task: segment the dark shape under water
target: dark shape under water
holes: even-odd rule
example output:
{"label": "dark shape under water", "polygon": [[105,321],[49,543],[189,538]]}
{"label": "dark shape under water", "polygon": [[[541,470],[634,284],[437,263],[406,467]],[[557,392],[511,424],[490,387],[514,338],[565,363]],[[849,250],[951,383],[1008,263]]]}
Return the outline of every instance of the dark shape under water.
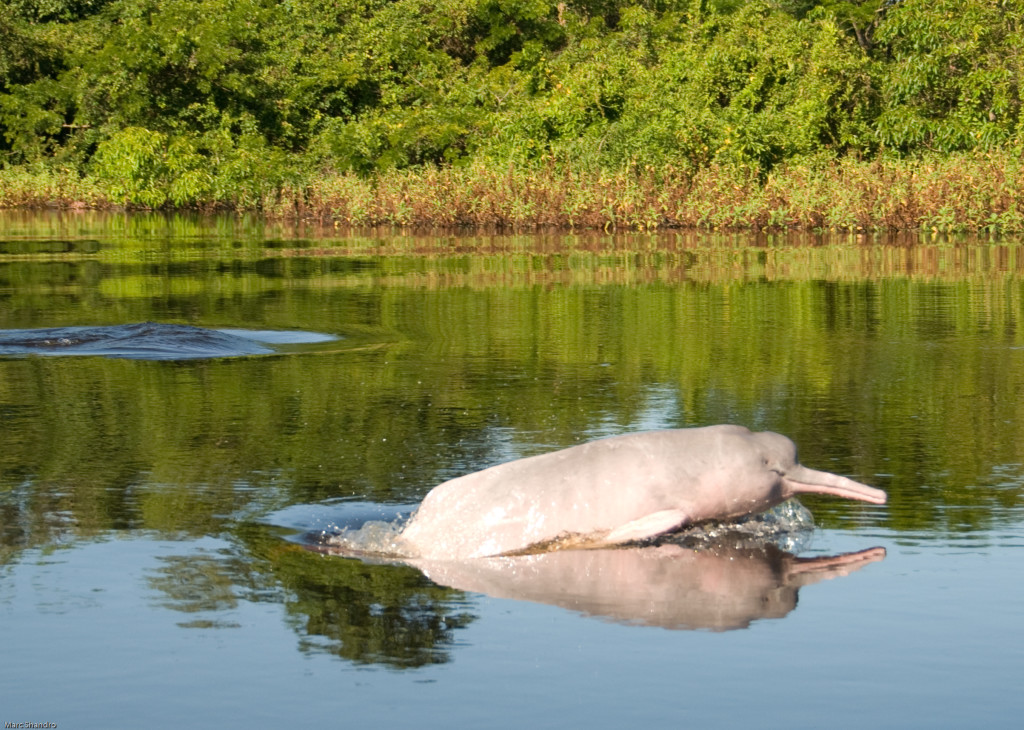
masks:
{"label": "dark shape under water", "polygon": [[272,345],[312,343],[333,340],[334,336],[308,332],[287,332],[232,329],[209,329],[186,325],[147,322],[112,326],[78,326],[38,329],[0,330],[0,356],[38,355],[53,356],[100,356],[114,358],[158,360],[199,359],[273,354],[278,351]]}

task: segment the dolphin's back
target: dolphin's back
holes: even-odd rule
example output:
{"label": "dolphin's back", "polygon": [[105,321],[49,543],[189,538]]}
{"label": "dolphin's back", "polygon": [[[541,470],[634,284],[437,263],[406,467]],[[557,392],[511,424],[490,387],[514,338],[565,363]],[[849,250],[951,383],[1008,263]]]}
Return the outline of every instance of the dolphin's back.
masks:
{"label": "dolphin's back", "polygon": [[597,440],[549,453],[505,463],[444,482],[431,491],[399,539],[401,548],[416,557],[478,557],[503,554],[569,536],[596,537],[626,523],[668,508],[686,510],[685,485],[692,482],[695,488],[709,464],[719,457],[722,439],[750,433],[738,425],[637,433]]}

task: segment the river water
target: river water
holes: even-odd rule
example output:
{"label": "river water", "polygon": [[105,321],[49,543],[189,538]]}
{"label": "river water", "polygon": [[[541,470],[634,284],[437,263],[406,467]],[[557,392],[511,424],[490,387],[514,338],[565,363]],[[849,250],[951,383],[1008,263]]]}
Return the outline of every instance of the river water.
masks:
{"label": "river water", "polygon": [[[7,212],[0,222],[0,721],[88,728],[130,725],[221,727],[376,724],[401,727],[734,726],[1017,727],[1024,705],[1024,253],[1021,240],[807,236],[429,236],[294,228],[249,219]],[[401,520],[440,481],[507,460],[629,431],[733,423],[786,434],[799,444],[802,462],[888,490],[884,507],[813,496],[783,508],[784,529],[768,541],[735,535],[700,549],[685,540],[627,550],[562,552],[507,565],[415,566],[348,558],[324,549],[322,537],[375,520]]]}

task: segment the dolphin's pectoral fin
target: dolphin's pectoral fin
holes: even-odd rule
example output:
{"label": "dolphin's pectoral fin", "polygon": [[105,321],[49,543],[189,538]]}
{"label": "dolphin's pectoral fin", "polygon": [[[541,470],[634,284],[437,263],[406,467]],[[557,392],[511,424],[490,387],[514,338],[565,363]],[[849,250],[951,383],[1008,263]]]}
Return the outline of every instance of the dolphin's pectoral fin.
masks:
{"label": "dolphin's pectoral fin", "polygon": [[601,544],[619,544],[638,541],[653,538],[677,529],[689,521],[688,515],[682,510],[675,509],[659,511],[629,522],[614,529],[600,540]]}

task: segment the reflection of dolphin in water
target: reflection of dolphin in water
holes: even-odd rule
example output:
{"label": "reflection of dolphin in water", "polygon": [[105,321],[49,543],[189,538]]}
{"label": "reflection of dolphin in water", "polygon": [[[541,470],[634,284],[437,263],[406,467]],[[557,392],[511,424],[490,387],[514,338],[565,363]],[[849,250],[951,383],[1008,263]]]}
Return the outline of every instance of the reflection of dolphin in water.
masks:
{"label": "reflection of dolphin in water", "polygon": [[[540,554],[455,561],[407,560],[438,585],[499,597],[553,605],[618,622],[675,629],[706,629],[719,631],[744,628],[757,619],[782,618],[796,607],[799,587],[848,574],[885,557],[886,551],[880,547],[838,556],[798,558],[770,544],[759,547],[712,546],[698,551],[669,543],[656,546],[598,550],[563,550]],[[330,547],[320,546],[313,549],[331,553]]]}
{"label": "reflection of dolphin in water", "polygon": [[550,453],[509,462],[445,482],[433,489],[393,545],[406,557],[434,560],[476,558],[537,552],[566,547],[606,547],[652,539],[704,520],[727,520],[763,511],[801,493],[820,493],[879,504],[886,502],[885,492],[840,476],[800,466],[792,440],[772,432],[754,433],[740,426],[720,425],[711,427],[644,432],[602,439]]}

